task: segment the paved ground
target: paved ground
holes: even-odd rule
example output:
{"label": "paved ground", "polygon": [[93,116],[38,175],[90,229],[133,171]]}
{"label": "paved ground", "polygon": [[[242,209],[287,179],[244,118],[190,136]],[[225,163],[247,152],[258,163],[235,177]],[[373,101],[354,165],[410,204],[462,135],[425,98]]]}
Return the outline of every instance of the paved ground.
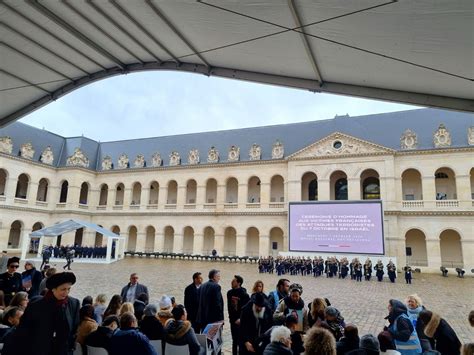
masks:
{"label": "paved ground", "polygon": [[[406,285],[402,278],[394,285],[386,281],[379,283],[375,281],[358,283],[350,280],[315,278],[308,276],[289,277],[290,281],[301,283],[304,289],[303,298],[307,304],[315,297],[326,297],[340,310],[346,321],[358,325],[360,334],[372,333],[376,334],[381,331],[385,323],[384,318],[387,314],[387,304],[389,299],[394,298],[404,300],[408,294],[417,293],[422,299],[427,308],[438,313],[450,323],[457,333],[462,342],[474,341],[474,329],[470,327],[467,321],[467,315],[474,307],[474,278],[470,276],[462,279],[452,276],[444,278],[439,275],[415,274],[412,285]],[[131,272],[139,272],[140,282],[148,286],[150,292],[151,302],[157,302],[162,294],[173,295],[180,304],[183,300],[184,287],[191,282],[192,272],[199,271],[207,275],[208,269],[217,268],[221,270],[221,284],[225,293],[230,287],[230,282],[234,274],[240,274],[244,279],[244,287],[251,289],[254,281],[260,279],[264,281],[266,293],[273,289],[278,279],[278,275],[258,274],[256,264],[243,264],[239,263],[150,259],[135,257],[127,257],[126,259],[109,265],[73,264],[73,270],[78,277],[78,282],[73,288],[72,295],[80,299],[87,295],[95,296],[99,293],[105,293],[110,297],[119,292],[127,282]],[[225,348],[230,349],[230,329],[225,326]]]}

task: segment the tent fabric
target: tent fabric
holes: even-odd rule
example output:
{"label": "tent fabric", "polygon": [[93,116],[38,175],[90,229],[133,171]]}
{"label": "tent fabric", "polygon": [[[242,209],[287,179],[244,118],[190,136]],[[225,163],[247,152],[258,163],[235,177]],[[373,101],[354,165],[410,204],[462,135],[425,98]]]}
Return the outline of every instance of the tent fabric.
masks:
{"label": "tent fabric", "polygon": [[30,237],[58,236],[81,228],[85,228],[93,230],[107,237],[120,238],[124,238],[106,229],[99,226],[99,225],[79,220],[66,220],[68,221],[61,222],[53,226],[47,227],[30,233]]}
{"label": "tent fabric", "polygon": [[112,76],[148,70],[172,70],[283,86],[308,90],[474,112],[474,2],[470,0],[439,1],[423,0],[376,1],[372,0],[349,1],[341,0],[247,0],[231,1],[203,0],[148,0],[136,1],[114,0],[61,1],[53,0],[0,0],[0,127],[5,125],[85,85]]}

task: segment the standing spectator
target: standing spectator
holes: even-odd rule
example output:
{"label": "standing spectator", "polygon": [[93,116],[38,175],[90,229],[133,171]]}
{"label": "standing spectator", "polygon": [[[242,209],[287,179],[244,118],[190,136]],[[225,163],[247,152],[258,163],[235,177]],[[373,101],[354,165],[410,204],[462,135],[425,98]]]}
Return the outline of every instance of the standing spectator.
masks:
{"label": "standing spectator", "polygon": [[19,307],[23,312],[27,308],[29,301],[27,292],[21,291],[17,293],[16,293],[14,297],[12,299],[9,305],[9,307]]}
{"label": "standing spectator", "polygon": [[110,355],[128,355],[132,354],[149,355],[157,355],[156,351],[150,343],[149,339],[137,329],[137,321],[133,313],[129,312],[125,312],[120,318],[120,329],[117,330],[111,338],[109,352]]}
{"label": "standing spectator", "polygon": [[148,290],[146,286],[138,283],[139,278],[137,273],[132,273],[130,276],[130,281],[127,285],[122,288],[121,295],[123,302],[131,302],[133,303],[138,296],[138,295],[142,293],[147,293],[145,294],[149,295]]}
{"label": "standing spectator", "polygon": [[40,270],[43,270],[43,266],[49,264],[50,259],[52,255],[52,253],[51,248],[47,247],[46,246],[43,250],[42,255],[42,262],[40,266]]}
{"label": "standing spectator", "polygon": [[157,315],[158,318],[164,327],[167,320],[173,318],[171,311],[173,307],[172,308],[172,303],[171,298],[165,295],[163,295],[159,301],[159,305],[160,309]]}
{"label": "standing spectator", "polygon": [[187,311],[188,319],[191,323],[195,332],[199,334],[200,328],[196,320],[199,304],[199,300],[200,288],[202,284],[203,280],[201,272],[197,272],[192,275],[193,282],[185,288],[184,295],[184,305]]}
{"label": "standing spectator", "polygon": [[7,266],[7,271],[0,275],[0,290],[4,291],[5,297],[5,303],[8,305],[16,292],[22,291],[22,283],[21,274],[17,272],[19,265],[19,257],[12,257],[8,259]]}
{"label": "standing spectator", "polygon": [[312,327],[313,325],[320,326],[323,321],[325,321],[325,309],[329,306],[325,299],[321,298],[315,298],[312,303],[308,305],[309,310],[308,315],[308,321],[309,327]]}
{"label": "standing spectator", "polygon": [[420,342],[415,329],[410,319],[407,314],[407,308],[401,301],[390,299],[388,307],[389,314],[386,318],[389,322],[388,330],[392,336],[397,349],[402,355],[420,354],[422,351]]}
{"label": "standing spectator", "polygon": [[24,266],[25,270],[22,274],[22,285],[24,289],[28,294],[31,298],[35,296],[39,295],[39,286],[43,278],[41,272],[36,269],[34,263],[30,260],[26,261]]}
{"label": "standing spectator", "polygon": [[197,321],[203,329],[208,324],[224,320],[224,308],[223,299],[221,291],[221,286],[219,285],[220,277],[220,270],[213,269],[209,271],[208,278],[210,279],[201,286]]}
{"label": "standing spectator", "polygon": [[16,330],[5,344],[1,355],[48,355],[52,354],[59,355],[66,355],[71,354],[75,346],[75,336],[79,321],[79,312],[80,304],[78,300],[68,296],[72,286],[76,283],[76,278],[74,274],[69,272],[58,273],[50,277],[47,282],[48,293],[42,298],[37,301],[30,304],[23,315]]}
{"label": "standing spectator", "polygon": [[419,319],[424,325],[424,332],[428,338],[432,341],[432,345],[433,349],[438,351],[443,355],[456,355],[460,354],[461,343],[455,332],[447,322],[437,314],[428,310],[423,310],[419,315]]}
{"label": "standing spectator", "polygon": [[406,284],[411,284],[412,276],[412,268],[408,265],[407,264],[404,268]]}
{"label": "standing spectator", "polygon": [[243,282],[243,278],[239,275],[235,275],[231,282],[231,289],[227,293],[227,298],[228,312],[231,332],[232,338],[232,351],[233,355],[238,354],[238,346],[240,338],[239,330],[240,328],[240,318],[243,306],[247,304],[249,300],[249,296],[247,293],[246,289],[242,287]]}
{"label": "standing spectator", "polygon": [[271,291],[269,294],[268,299],[270,307],[273,312],[275,311],[279,303],[284,297],[288,296],[290,281],[286,279],[280,279],[277,284],[276,286],[276,290]]}
{"label": "standing spectator", "polygon": [[118,316],[120,312],[120,309],[122,305],[122,297],[119,295],[114,295],[111,299],[104,313],[104,317],[106,317],[112,315]]}
{"label": "standing spectator", "polygon": [[272,328],[271,335],[271,342],[266,347],[262,355],[292,355],[293,353],[291,350],[291,332],[287,327],[283,326],[278,326]]}
{"label": "standing spectator", "polygon": [[308,313],[305,307],[303,299],[301,297],[303,290],[301,285],[297,284],[292,284],[290,287],[290,294],[281,301],[274,314],[274,319],[282,324],[286,316],[290,314],[294,315],[298,321],[297,331],[301,332],[305,332],[308,328]]}
{"label": "standing spectator", "polygon": [[71,246],[71,249],[67,249],[66,252],[65,256],[66,260],[66,264],[63,267],[64,271],[67,267],[68,270],[71,270],[71,265],[74,260],[73,260],[75,255],[75,251]]}
{"label": "standing spectator", "polygon": [[98,324],[94,319],[94,307],[90,304],[83,306],[80,310],[80,323],[77,330],[77,335],[76,342],[84,346],[85,344],[85,340],[87,336],[98,328]]}
{"label": "standing spectator", "polygon": [[148,304],[144,310],[144,315],[141,323],[140,324],[140,331],[144,334],[151,340],[159,340],[164,339],[164,328],[161,322],[157,317],[158,310],[156,305],[152,304]]}
{"label": "standing spectator", "polygon": [[325,309],[325,321],[321,323],[321,326],[329,330],[333,335],[338,342],[344,333],[345,324],[344,319],[340,313],[335,307],[330,306]]}
{"label": "standing spectator", "polygon": [[183,305],[178,305],[172,309],[173,318],[166,321],[165,332],[166,342],[175,345],[179,345],[181,346],[188,345],[189,349],[189,354],[193,355],[197,355],[200,350],[200,346],[190,322],[186,320],[186,313],[185,309]]}
{"label": "standing spectator", "polygon": [[94,308],[94,320],[99,324],[101,324],[103,320],[104,314],[107,307],[106,304],[107,300],[107,296],[104,294],[99,294],[96,298],[93,306]]}
{"label": "standing spectator", "polygon": [[137,298],[133,304],[135,317],[137,318],[138,322],[139,325],[142,319],[144,310],[149,301],[148,296],[148,294],[144,293],[140,293]]}
{"label": "standing spectator", "polygon": [[271,310],[267,305],[266,299],[263,293],[256,293],[254,298],[243,307],[240,320],[240,354],[250,354],[258,351],[257,339],[262,336],[263,336],[266,331],[272,327],[272,314]]}
{"label": "standing spectator", "polygon": [[305,354],[312,355],[337,355],[336,348],[336,343],[334,338],[331,333],[327,330],[323,328],[317,327],[312,327],[307,333],[304,342]]}
{"label": "standing spectator", "polygon": [[5,273],[7,271],[8,261],[8,255],[6,250],[3,250],[1,255],[0,262],[0,274],[3,273]]}
{"label": "standing spectator", "polygon": [[46,288],[46,285],[47,279],[53,275],[57,272],[57,269],[55,268],[50,268],[45,271],[45,276],[40,283],[38,291],[39,291],[39,294],[42,294],[43,290],[47,289]]}
{"label": "standing spectator", "polygon": [[358,328],[352,324],[348,324],[344,329],[344,336],[336,342],[337,355],[341,355],[345,354],[350,351],[359,349],[359,345],[360,339],[358,333]]}
{"label": "standing spectator", "polygon": [[417,294],[413,294],[408,296],[406,302],[407,310],[407,314],[416,330],[423,351],[431,350],[431,345],[429,340],[424,333],[424,326],[422,322],[417,320],[419,315],[425,308],[422,303],[421,298]]}
{"label": "standing spectator", "polygon": [[115,331],[119,326],[120,321],[117,316],[107,316],[104,320],[101,326],[98,326],[97,330],[91,333],[86,337],[85,344],[88,346],[103,348],[109,351],[110,347],[110,341]]}

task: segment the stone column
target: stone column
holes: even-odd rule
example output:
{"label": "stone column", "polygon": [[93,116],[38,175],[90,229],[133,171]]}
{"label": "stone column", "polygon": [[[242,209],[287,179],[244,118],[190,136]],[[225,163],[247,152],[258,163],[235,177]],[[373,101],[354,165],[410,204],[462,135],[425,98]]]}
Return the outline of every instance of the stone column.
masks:
{"label": "stone column", "polygon": [[178,233],[177,234],[175,230],[173,246],[173,252],[176,253],[182,253],[183,251],[183,243],[184,241],[182,232]]}
{"label": "stone column", "polygon": [[223,210],[226,196],[226,186],[224,183],[223,185],[219,184],[217,186],[216,206],[218,210]]}
{"label": "stone column", "polygon": [[196,190],[196,208],[200,208],[202,209],[204,204],[207,203],[206,198],[206,186],[204,185],[197,185]]}
{"label": "stone column", "polygon": [[299,180],[288,180],[286,184],[285,185],[285,201],[300,201],[302,200],[301,191],[301,181]]}
{"label": "stone column", "polygon": [[441,265],[442,267],[441,255],[440,242],[439,238],[435,238],[435,239],[432,238],[428,239],[427,237],[426,242],[427,253],[428,263],[428,267],[436,269],[439,269]]}
{"label": "stone column", "polygon": [[348,200],[362,200],[361,193],[360,178],[356,177],[358,178],[349,178],[347,179],[348,183]]}
{"label": "stone column", "polygon": [[81,189],[79,185],[78,187],[75,181],[71,181],[71,182],[68,187],[68,191],[66,203],[67,208],[69,208],[76,209],[79,204],[80,191]]}
{"label": "stone column", "polygon": [[143,252],[145,251],[146,237],[146,233],[142,231],[143,232],[139,232],[137,231],[136,247],[136,251],[139,252]]}
{"label": "stone column", "polygon": [[186,185],[178,185],[177,194],[177,208],[183,208],[184,204],[188,202],[186,200],[186,196],[187,190]]}
{"label": "stone column", "polygon": [[157,230],[155,231],[154,250],[156,252],[163,252],[164,248],[164,236],[163,231],[159,231]]}
{"label": "stone column", "polygon": [[456,189],[457,199],[459,200],[460,206],[461,207],[467,208],[472,207],[471,189],[470,182],[470,175],[457,175],[456,178]]}
{"label": "stone column", "polygon": [[124,197],[123,204],[124,208],[128,208],[130,206],[131,200],[132,189],[129,187],[125,187],[124,190]]}
{"label": "stone column", "polygon": [[241,209],[245,209],[248,201],[248,184],[246,183],[239,183],[238,188],[238,208]]}
{"label": "stone column", "polygon": [[23,228],[21,231],[21,238],[20,242],[21,254],[21,260],[25,260],[26,256],[28,252],[30,240],[29,235],[30,234],[32,230],[29,228]]}
{"label": "stone column", "polygon": [[424,203],[424,207],[427,208],[435,208],[436,192],[435,182],[435,178],[433,174],[428,176],[423,176],[422,179],[422,192]]}
{"label": "stone column", "polygon": [[202,255],[203,251],[204,238],[203,234],[199,233],[194,233],[193,253],[194,254]]}
{"label": "stone column", "polygon": [[17,179],[14,178],[10,176],[6,179],[6,184],[5,193],[6,201],[4,201],[8,204],[13,204],[13,203],[15,196],[17,183]]}
{"label": "stone column", "polygon": [[222,233],[218,233],[216,232],[215,234],[214,249],[217,251],[218,255],[224,255],[224,234]]}
{"label": "stone column", "polygon": [[463,262],[464,268],[467,272],[474,268],[474,240],[470,239],[472,240],[461,239],[461,245],[463,258]]}
{"label": "stone column", "polygon": [[331,188],[330,183],[330,179],[318,179],[318,200],[321,201],[329,201],[331,198],[330,190]]}
{"label": "stone column", "polygon": [[10,230],[11,226],[4,223],[0,222],[0,250],[6,250],[8,247],[8,242]]}
{"label": "stone column", "polygon": [[247,254],[247,236],[245,235],[237,234],[236,239],[236,248],[235,252],[237,256],[246,256]]}
{"label": "stone column", "polygon": [[96,206],[98,206],[100,197],[100,190],[94,189],[91,188],[89,191],[88,201],[88,205],[95,209]]}
{"label": "stone column", "polygon": [[[106,262],[109,263],[111,262],[112,250],[113,238],[109,237],[107,237],[107,241],[106,258]],[[117,240],[115,248],[115,254],[116,258],[118,258],[119,250],[119,241]]]}
{"label": "stone column", "polygon": [[259,255],[257,256],[262,256],[266,257],[266,256],[270,255],[270,236],[268,235],[260,235],[259,240]]}
{"label": "stone column", "polygon": [[[106,209],[110,209],[115,205],[116,197],[116,189],[114,188],[108,188],[107,196]],[[116,247],[117,249],[117,244]]]}
{"label": "stone column", "polygon": [[269,206],[271,194],[271,183],[267,182],[262,182],[261,180],[260,191],[260,206],[263,208],[268,208]]}
{"label": "stone column", "polygon": [[146,206],[149,204],[150,198],[150,190],[149,186],[145,187],[142,187],[142,189],[140,199],[140,205],[142,206]]}
{"label": "stone column", "polygon": [[167,196],[168,190],[167,186],[164,186],[160,185],[159,188],[158,205],[158,209],[164,209],[164,205],[167,204]]}
{"label": "stone column", "polygon": [[27,197],[28,201],[28,205],[35,206],[36,204],[36,199],[39,186],[39,183],[37,182],[30,182],[28,188]]}

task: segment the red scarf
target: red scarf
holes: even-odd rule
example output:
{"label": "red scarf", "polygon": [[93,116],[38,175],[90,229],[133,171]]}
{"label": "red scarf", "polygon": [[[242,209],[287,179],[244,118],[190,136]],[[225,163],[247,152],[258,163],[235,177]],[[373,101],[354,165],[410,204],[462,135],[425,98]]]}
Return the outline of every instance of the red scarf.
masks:
{"label": "red scarf", "polygon": [[67,305],[68,301],[68,297],[62,300],[58,300],[54,295],[51,290],[48,290],[48,291],[44,297],[46,300],[50,301],[54,301],[57,307],[64,307]]}

